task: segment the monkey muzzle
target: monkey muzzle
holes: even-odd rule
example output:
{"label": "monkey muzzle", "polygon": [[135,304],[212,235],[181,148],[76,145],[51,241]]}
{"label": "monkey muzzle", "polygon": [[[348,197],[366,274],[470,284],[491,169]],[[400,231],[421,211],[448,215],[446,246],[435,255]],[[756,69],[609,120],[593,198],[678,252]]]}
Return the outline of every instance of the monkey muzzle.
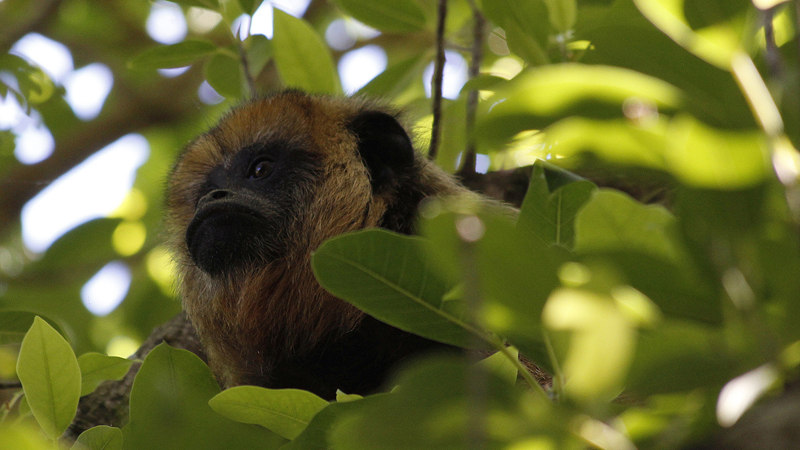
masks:
{"label": "monkey muzzle", "polygon": [[186,243],[190,254],[195,264],[203,271],[213,277],[228,274],[237,269],[268,261],[278,257],[273,244],[275,239],[270,220],[259,211],[259,204],[247,196],[228,190],[215,190],[204,196],[198,203],[195,215],[186,230]]}

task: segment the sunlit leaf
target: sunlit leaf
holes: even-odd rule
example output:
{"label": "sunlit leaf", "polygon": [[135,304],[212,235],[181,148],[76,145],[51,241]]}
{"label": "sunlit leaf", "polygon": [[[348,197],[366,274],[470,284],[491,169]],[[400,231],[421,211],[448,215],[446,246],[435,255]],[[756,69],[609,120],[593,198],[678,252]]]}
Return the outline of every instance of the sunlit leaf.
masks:
{"label": "sunlit leaf", "polygon": [[119,428],[101,425],[89,429],[83,432],[76,441],[71,450],[123,450],[123,433]]}
{"label": "sunlit leaf", "polygon": [[140,54],[133,58],[129,63],[130,67],[138,69],[152,69],[184,67],[193,63],[199,59],[217,52],[217,47],[210,42],[197,40],[187,40],[173,45],[161,46],[155,47]]}
{"label": "sunlit leaf", "polygon": [[619,310],[613,298],[585,290],[569,289],[561,289],[554,292],[546,304],[542,314],[544,323],[552,330],[570,330],[569,349],[562,366],[567,381],[564,387],[564,392],[575,399],[583,401],[601,400],[611,400],[620,393],[636,346],[636,331],[635,324]]}
{"label": "sunlit leaf", "polygon": [[71,422],[76,412],[81,388],[81,375],[77,360],[70,346],[64,338],[44,320],[37,317],[23,340],[20,350],[17,367],[17,374],[25,391],[27,399],[36,420],[51,439],[58,439]]}
{"label": "sunlit leaf", "polygon": [[81,396],[87,395],[96,389],[103,381],[110,380],[120,380],[128,371],[133,363],[133,361],[124,358],[108,356],[100,353],[88,353],[81,355],[78,359],[78,363],[80,367],[82,377],[81,390]]}
{"label": "sunlit leaf", "polygon": [[577,0],[544,0],[547,6],[549,14],[550,22],[558,31],[563,33],[572,29],[575,23],[577,10]]}
{"label": "sunlit leaf", "polygon": [[220,389],[207,366],[195,355],[185,350],[175,349],[162,343],[149,353],[136,376],[130,395],[130,421],[123,431],[125,449],[149,448],[154,442],[158,442],[158,448],[166,450],[235,448],[240,449],[275,449],[287,441],[274,433],[259,426],[239,423],[217,414],[208,404],[209,399],[220,393]]}
{"label": "sunlit leaf", "polygon": [[284,84],[291,87],[296,87],[310,92],[335,94],[341,92],[341,87],[333,60],[328,47],[316,32],[306,21],[294,17],[278,9],[274,9],[274,35],[272,42],[275,62]]}
{"label": "sunlit leaf", "polygon": [[559,64],[534,69],[521,74],[501,87],[479,107],[478,137],[490,143],[504,142],[521,131],[544,128],[562,117],[574,115],[602,119],[623,117],[623,105],[630,100],[644,101],[659,109],[674,110],[682,103],[680,90],[663,81],[621,68],[572,64]]}
{"label": "sunlit leaf", "polygon": [[666,155],[670,172],[686,183],[705,188],[730,189],[756,185],[764,179],[771,170],[765,136],[757,131],[747,131],[737,130],[731,131],[712,128],[686,115],[682,115],[673,120],[668,130],[669,137]]}
{"label": "sunlit leaf", "polygon": [[226,390],[218,394],[209,401],[209,405],[217,412],[237,422],[260,425],[288,439],[294,439],[308,424],[313,417],[329,403],[310,392],[293,389],[285,389],[275,390],[252,386],[238,386]]}
{"label": "sunlit leaf", "polygon": [[419,3],[415,0],[336,0],[342,8],[356,19],[378,30],[390,32],[411,32],[423,30],[426,24],[426,15]]}
{"label": "sunlit leaf", "polygon": [[429,261],[422,257],[424,241],[418,238],[401,235],[380,229],[370,229],[339,236],[325,242],[312,256],[312,265],[317,279],[324,288],[336,296],[351,303],[380,320],[403,330],[438,341],[460,346],[471,346],[473,342],[470,332],[475,327],[466,320],[464,310],[454,301],[443,301],[444,296],[453,286],[431,269]]}
{"label": "sunlit leaf", "polygon": [[423,55],[417,55],[393,64],[388,67],[358,91],[355,95],[379,96],[386,98],[392,98],[398,95],[409,86],[408,85],[421,76],[426,61]]}

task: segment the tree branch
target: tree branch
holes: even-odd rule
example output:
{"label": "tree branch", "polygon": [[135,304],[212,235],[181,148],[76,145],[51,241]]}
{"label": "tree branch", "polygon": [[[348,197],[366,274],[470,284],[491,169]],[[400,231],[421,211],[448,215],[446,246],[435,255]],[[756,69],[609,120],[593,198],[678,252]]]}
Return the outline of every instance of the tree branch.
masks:
{"label": "tree branch", "polygon": [[442,93],[443,73],[445,61],[444,39],[447,10],[447,0],[439,0],[436,39],[436,54],[432,84],[432,99],[433,103],[432,107],[433,119],[431,139],[428,155],[430,160],[435,160],[438,150],[441,132],[442,111]]}
{"label": "tree branch", "polygon": [[[472,89],[468,94],[466,108],[466,135],[467,143],[464,155],[462,159],[463,163],[459,173],[463,177],[468,177],[475,173],[476,167],[476,146],[474,129],[476,118],[476,113],[478,102],[478,90]],[[470,2],[472,6],[474,19],[473,34],[473,41],[471,51],[471,59],[468,74],[469,79],[473,79],[480,74],[480,67],[482,62],[485,24],[485,20],[482,14],[475,5],[474,2]]]}

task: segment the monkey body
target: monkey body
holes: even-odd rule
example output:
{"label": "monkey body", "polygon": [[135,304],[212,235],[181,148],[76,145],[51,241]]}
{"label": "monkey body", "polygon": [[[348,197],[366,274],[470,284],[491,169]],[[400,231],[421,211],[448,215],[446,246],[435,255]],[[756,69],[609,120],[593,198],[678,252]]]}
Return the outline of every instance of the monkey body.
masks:
{"label": "monkey body", "polygon": [[421,351],[445,346],[385,325],[323,290],[314,278],[310,263],[311,253],[327,239],[346,232],[371,227],[380,227],[407,234],[412,232],[420,200],[432,196],[476,196],[418,153],[394,112],[380,104],[364,100],[315,96],[296,91],[287,91],[251,101],[231,111],[218,125],[189,144],[177,161],[168,183],[165,225],[170,245],[179,264],[180,292],[183,304],[206,349],[212,370],[223,387],[248,384],[277,388],[302,388],[331,399],[338,388],[349,393],[369,393],[379,387],[389,369],[399,361]]}

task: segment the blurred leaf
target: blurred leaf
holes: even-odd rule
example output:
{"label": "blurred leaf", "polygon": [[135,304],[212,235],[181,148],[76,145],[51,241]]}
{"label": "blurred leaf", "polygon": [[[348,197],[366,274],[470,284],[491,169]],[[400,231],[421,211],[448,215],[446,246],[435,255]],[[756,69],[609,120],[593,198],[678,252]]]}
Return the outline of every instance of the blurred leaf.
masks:
{"label": "blurred leaf", "polygon": [[242,84],[244,79],[241,63],[238,59],[232,57],[227,54],[217,54],[210,58],[205,67],[205,73],[208,83],[220,94],[226,97],[236,100],[241,99],[243,95],[243,88]]}
{"label": "blurred leaf", "polygon": [[506,40],[510,49],[516,54],[532,65],[543,65],[549,62],[546,51],[549,32],[550,28],[548,20],[548,13],[547,8],[542,0],[482,0],[482,9],[487,18],[505,31]]}
{"label": "blurred leaf", "polygon": [[81,375],[77,360],[70,346],[64,338],[44,320],[37,317],[23,340],[20,350],[17,367],[17,375],[21,382],[29,404],[37,421],[49,437],[55,440],[67,429],[76,413],[81,389]]}
{"label": "blurred leaf", "polygon": [[316,32],[306,21],[294,17],[278,9],[274,9],[274,35],[272,42],[275,62],[284,84],[290,87],[296,87],[309,92],[335,94],[341,93],[341,86],[338,78],[338,74],[328,47]]}
{"label": "blurred leaf", "polygon": [[[22,342],[23,338],[34,322],[35,318],[40,316],[35,313],[26,311],[14,310],[6,310],[0,309],[0,345],[12,343],[18,343]],[[43,317],[44,320],[61,334],[64,332],[57,323],[51,319]]]}
{"label": "blurred leaf", "polygon": [[605,161],[655,169],[665,169],[665,158],[668,123],[666,119],[658,119],[651,123],[640,125],[626,119],[595,120],[578,117],[567,117],[546,128],[545,133],[546,144],[552,149],[552,153],[564,157],[576,155],[586,151],[593,152]]}
{"label": "blurred leaf", "polygon": [[217,412],[230,419],[244,423],[260,425],[287,439],[293,439],[305,429],[311,419],[321,410],[327,406],[328,402],[309,392],[295,389],[269,389],[253,386],[237,386],[219,393],[209,401],[209,405]]}
{"label": "blurred leaf", "polygon": [[426,25],[426,15],[419,3],[415,0],[337,0],[338,4],[351,16],[369,26],[385,32],[413,32],[423,30]]}
{"label": "blurred leaf", "polygon": [[[729,69],[735,53],[742,50],[737,30],[728,23],[719,19],[726,15],[731,15],[729,11],[720,15],[721,10],[732,9],[736,12],[743,12],[742,4],[749,4],[750,2],[723,0],[716,0],[700,2],[696,1],[672,0],[634,0],[641,12],[655,25],[683,47],[709,62],[723,69]],[[693,30],[684,15],[685,7],[690,6],[694,7],[688,9],[700,29]]]}
{"label": "blurred leaf", "polygon": [[654,330],[643,331],[625,384],[629,390],[639,395],[647,395],[659,393],[685,392],[704,386],[720,386],[736,374],[733,371],[735,367],[720,332],[695,324],[673,321],[663,324]]}
{"label": "blurred leaf", "polygon": [[110,356],[98,353],[87,353],[82,355],[78,359],[78,363],[80,367],[82,377],[81,386],[81,396],[87,395],[95,390],[103,381],[110,380],[121,380],[127,373],[134,361],[123,358]]}
{"label": "blurred leaf", "polygon": [[379,402],[388,394],[376,394],[364,398],[345,402],[338,402],[330,403],[315,415],[301,433],[289,443],[283,446],[280,450],[319,450],[332,448],[329,442],[329,431],[338,420],[343,416],[361,410],[369,405]]}
{"label": "blurred leaf", "polygon": [[11,426],[7,425],[0,427],[0,440],[5,448],[16,450],[53,450],[53,443],[45,439],[45,436],[36,427],[26,423],[22,423]]}
{"label": "blurred leaf", "polygon": [[150,69],[175,68],[187,66],[202,58],[217,52],[217,47],[211,42],[196,40],[187,40],[175,44],[155,47],[144,52],[131,59],[128,66],[135,69]]}
{"label": "blurred leaf", "polygon": [[[31,265],[30,270],[43,272],[61,270],[65,267],[84,269],[87,279],[110,260],[118,257],[112,246],[111,236],[122,220],[118,219],[101,218],[89,221],[74,228],[66,233],[52,244],[46,251],[43,257]],[[93,245],[85,245],[90,241]]]}
{"label": "blurred leaf", "polygon": [[[532,393],[518,390],[504,380],[475,366],[470,366],[462,360],[442,357],[425,359],[415,362],[396,378],[397,389],[392,393],[377,398],[359,410],[346,416],[336,424],[329,434],[330,448],[339,450],[382,449],[466,449],[474,439],[480,439],[483,447],[491,449],[507,448],[511,442],[537,432],[566,439],[565,427],[559,426],[549,404],[533,397]],[[485,402],[477,405],[471,402],[480,401],[472,395],[474,378],[481,379]]]}
{"label": "blurred leaf", "polygon": [[560,33],[565,33],[571,30],[575,23],[577,11],[577,0],[544,0],[549,13],[550,22]]}
{"label": "blurred leaf", "polygon": [[544,128],[562,117],[574,115],[603,119],[623,116],[623,105],[627,99],[636,99],[653,104],[656,108],[670,110],[678,108],[682,102],[680,91],[663,81],[621,68],[572,64],[560,64],[537,68],[522,73],[498,89],[493,96],[479,106],[478,117],[479,138],[487,141],[489,146],[498,142],[503,143],[521,131]]}
{"label": "blurred leaf", "polygon": [[[439,202],[430,204],[422,214],[423,219],[420,224],[421,233],[431,240],[432,245],[425,247],[431,260],[439,263],[433,268],[449,277],[466,277],[467,264],[475,264],[480,277],[478,283],[483,302],[482,320],[494,332],[508,339],[526,355],[547,370],[551,369],[544,345],[541,324],[541,310],[552,289],[559,284],[557,270],[566,259],[566,250],[551,247],[516,227],[513,220],[499,211],[483,211],[464,203]],[[474,226],[478,235],[473,244],[463,240],[458,227],[463,230],[466,225]]]}
{"label": "blurred leaf", "polygon": [[149,353],[136,376],[130,395],[130,421],[123,431],[125,449],[136,450],[150,447],[156,441],[159,449],[167,450],[172,449],[181,450],[189,448],[197,450],[226,448],[267,450],[276,449],[287,441],[270,431],[258,426],[239,423],[226,418],[213,411],[207,401],[221,392],[209,369],[197,356],[185,350],[175,349],[162,343]]}
{"label": "blurred leaf", "polygon": [[584,290],[572,289],[558,289],[550,296],[542,313],[542,320],[551,330],[570,330],[569,349],[562,364],[564,375],[567,380],[563,392],[575,399],[583,402],[598,401],[610,401],[621,392],[636,345],[636,325],[618,309],[614,299],[610,296]]}
{"label": "blurred leaf", "polygon": [[759,131],[721,130],[712,128],[686,115],[680,115],[673,120],[667,131],[669,137],[666,156],[670,171],[685,183],[706,188],[730,189],[751,186],[759,183],[772,171],[765,136]]}
{"label": "blurred leaf", "polygon": [[[32,64],[22,57],[12,54],[4,54],[0,56],[0,70],[13,76],[16,81],[16,86],[11,89],[24,96],[24,101],[20,102],[24,109],[28,104],[37,105],[42,104],[51,98],[56,92],[56,88],[53,82],[49,77],[39,66]],[[3,86],[10,87],[4,81]]]}
{"label": "blurred leaf", "polygon": [[258,75],[269,61],[272,57],[272,46],[270,41],[263,35],[258,34],[249,36],[244,43],[249,64],[250,74],[253,78],[257,78]]}
{"label": "blurred leaf", "polygon": [[[204,8],[209,9],[215,11],[219,8],[219,0],[175,0],[175,3],[186,6],[192,6]],[[249,0],[242,0],[247,1]]]}
{"label": "blurred leaf", "polygon": [[675,239],[675,217],[664,208],[656,205],[643,205],[621,192],[609,189],[598,189],[587,204],[577,215],[575,220],[576,250],[580,252],[595,251],[600,249],[637,251],[661,257],[668,260],[677,260],[679,255]]}
{"label": "blurred leaf", "polygon": [[123,433],[119,428],[101,425],[86,430],[80,435],[70,450],[123,450]]}
{"label": "blurred leaf", "polygon": [[378,319],[403,330],[434,340],[463,347],[471,346],[474,340],[469,332],[475,327],[466,322],[465,312],[453,301],[443,301],[444,295],[453,287],[431,270],[429,261],[422,257],[423,239],[401,235],[380,229],[369,229],[363,231],[341,235],[325,242],[312,256],[312,266],[317,279],[323,287],[337,297],[347,301]]}
{"label": "blurred leaf", "polygon": [[[519,375],[517,365],[513,363],[505,353],[499,351],[477,363],[481,367],[488,372],[492,373],[501,379],[505,380],[510,385],[514,385],[516,382]],[[512,347],[511,347],[506,350],[511,354],[513,358],[518,358],[519,354],[518,350]]]}
{"label": "blurred leaf", "polygon": [[585,180],[576,181],[559,187],[551,192],[549,188],[543,161],[536,161],[530,180],[530,184],[520,211],[517,227],[529,233],[532,238],[537,238],[547,245],[557,244],[571,250],[574,244],[575,234],[574,228],[576,216],[580,208],[589,200],[596,188],[594,184]]}

